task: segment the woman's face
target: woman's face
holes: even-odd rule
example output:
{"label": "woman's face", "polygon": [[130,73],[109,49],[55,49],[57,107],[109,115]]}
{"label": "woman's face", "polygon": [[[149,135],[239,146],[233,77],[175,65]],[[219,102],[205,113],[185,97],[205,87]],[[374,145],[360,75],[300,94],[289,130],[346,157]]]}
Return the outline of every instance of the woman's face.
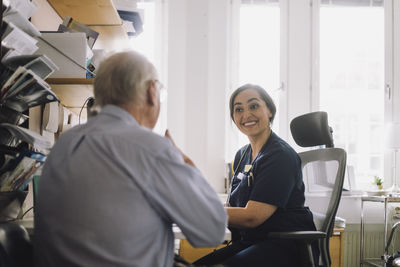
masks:
{"label": "woman's face", "polygon": [[269,130],[270,124],[270,119],[272,116],[272,114],[256,90],[250,89],[246,89],[238,94],[235,98],[233,102],[233,115],[234,121],[236,125],[241,132],[249,137],[256,137],[262,135],[264,132]]}

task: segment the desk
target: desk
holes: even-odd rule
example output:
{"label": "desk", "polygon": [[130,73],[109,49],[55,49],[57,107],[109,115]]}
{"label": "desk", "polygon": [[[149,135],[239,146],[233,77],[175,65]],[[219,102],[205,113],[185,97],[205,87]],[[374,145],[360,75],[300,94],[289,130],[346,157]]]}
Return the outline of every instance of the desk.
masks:
{"label": "desk", "polygon": [[[331,258],[332,264],[331,262],[331,267],[343,267],[344,243],[344,228],[335,228],[332,235],[330,239],[330,252]],[[189,262],[193,262],[198,259],[210,253],[216,249],[222,248],[227,244],[222,244],[216,247],[202,248],[195,248],[190,245],[188,241],[183,239],[184,240],[180,240],[179,249],[179,255],[187,261]],[[228,234],[226,234],[225,239],[229,241]]]}
{"label": "desk", "polygon": [[[206,255],[215,250],[223,247],[227,245],[226,244],[222,244],[218,246],[214,247],[196,248],[193,247],[186,239],[179,228],[176,226],[174,226],[174,231],[175,237],[176,239],[180,239],[179,244],[179,249],[178,254],[187,261],[191,263],[205,255]],[[226,227],[224,239],[226,241],[230,241],[231,239],[231,234],[230,230]]]}
{"label": "desk", "polygon": [[364,235],[365,231],[364,212],[364,202],[372,202],[383,203],[384,205],[383,217],[384,223],[384,242],[382,250],[382,256],[384,253],[384,249],[386,245],[387,241],[388,227],[387,223],[388,219],[387,217],[388,213],[388,203],[400,203],[400,196],[365,196],[361,198],[361,215],[360,250],[360,266],[378,266],[376,267],[384,266],[384,261],[378,258],[365,258],[364,251]]}

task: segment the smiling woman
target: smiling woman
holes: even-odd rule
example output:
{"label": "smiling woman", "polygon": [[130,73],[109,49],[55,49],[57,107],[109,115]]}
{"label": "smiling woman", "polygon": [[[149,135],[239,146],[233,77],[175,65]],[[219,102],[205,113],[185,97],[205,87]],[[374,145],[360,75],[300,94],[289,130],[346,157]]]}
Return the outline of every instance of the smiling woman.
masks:
{"label": "smiling woman", "polygon": [[237,152],[234,163],[234,172],[226,207],[229,227],[232,233],[232,244],[216,251],[198,260],[195,264],[217,264],[221,263],[230,266],[292,266],[293,262],[285,255],[296,255],[296,248],[293,241],[272,240],[268,239],[268,232],[297,231],[315,230],[312,213],[304,204],[304,186],[302,178],[301,163],[298,154],[283,140],[274,133],[270,127],[276,112],[276,108],[272,99],[263,88],[257,85],[247,84],[235,90],[230,99],[230,115],[235,124],[241,132],[247,136],[250,143]]}

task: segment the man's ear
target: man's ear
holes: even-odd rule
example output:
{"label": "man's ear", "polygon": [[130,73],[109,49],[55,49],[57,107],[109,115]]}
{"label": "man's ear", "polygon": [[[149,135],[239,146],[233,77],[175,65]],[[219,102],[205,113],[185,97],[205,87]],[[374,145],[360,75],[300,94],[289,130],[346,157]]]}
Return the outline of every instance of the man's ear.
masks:
{"label": "man's ear", "polygon": [[157,100],[157,95],[156,88],[154,84],[154,82],[150,82],[149,86],[147,90],[147,100],[148,104],[152,106],[155,105],[155,104]]}

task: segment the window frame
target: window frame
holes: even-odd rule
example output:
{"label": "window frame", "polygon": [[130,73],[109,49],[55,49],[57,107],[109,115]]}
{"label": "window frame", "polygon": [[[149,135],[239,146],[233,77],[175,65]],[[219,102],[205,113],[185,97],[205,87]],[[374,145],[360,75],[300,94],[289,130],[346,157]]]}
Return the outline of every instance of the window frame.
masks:
{"label": "window frame", "polygon": [[[399,38],[399,34],[394,31],[395,23],[395,8],[398,15],[400,12],[400,4],[398,4],[396,8],[393,0],[385,0],[384,3],[384,51],[384,79],[385,95],[383,100],[384,102],[384,123],[385,127],[394,120],[394,100],[392,96],[396,91],[399,92],[400,88],[396,88],[393,86],[394,78],[394,65],[396,61],[400,63],[399,59],[394,58],[395,37]],[[320,18],[319,13],[321,0],[311,0],[311,18],[312,30],[311,39],[312,49],[311,60],[312,64],[311,75],[311,99],[310,99],[312,111],[316,111],[319,110],[320,99],[319,62],[319,37],[319,25]],[[392,184],[393,166],[393,154],[389,149],[385,148],[383,158],[383,175],[385,183],[385,188],[389,188]],[[399,15],[397,17],[397,23],[400,23]],[[396,121],[400,120],[400,115],[399,117]]]}
{"label": "window frame", "polygon": [[[286,30],[288,26],[288,15],[287,8],[289,0],[264,0],[264,4],[275,4],[279,1],[280,15],[280,52],[279,81],[281,81],[277,84],[279,107],[279,112],[277,112],[273,127],[278,134],[285,139],[287,138],[288,127],[287,110],[287,88],[286,88],[288,72],[287,72],[288,34],[282,34],[289,31]],[[253,4],[251,0],[246,1],[240,0],[231,0],[229,39],[229,46],[230,56],[227,63],[229,67],[229,84],[226,93],[226,98],[229,99],[231,93],[237,88],[239,73],[238,63],[239,61],[239,35],[240,5],[244,2],[243,4]],[[227,131],[225,145],[225,158],[228,163],[233,158],[231,150],[238,150],[238,145],[237,144],[239,140],[238,133],[232,133],[232,129],[236,125],[228,118],[225,125]],[[229,114],[229,107],[227,107],[227,114]],[[254,4],[260,4],[261,0]]]}

